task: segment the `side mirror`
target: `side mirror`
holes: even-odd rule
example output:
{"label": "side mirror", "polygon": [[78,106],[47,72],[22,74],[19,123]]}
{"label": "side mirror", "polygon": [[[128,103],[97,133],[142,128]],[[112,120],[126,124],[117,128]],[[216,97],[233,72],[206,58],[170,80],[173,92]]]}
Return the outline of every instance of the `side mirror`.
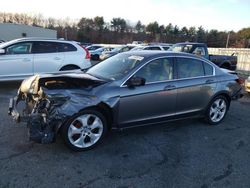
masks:
{"label": "side mirror", "polygon": [[0,49],[0,55],[5,54],[5,49]]}
{"label": "side mirror", "polygon": [[127,84],[128,87],[142,86],[145,85],[146,80],[144,78],[140,77],[133,77],[129,79],[126,84]]}

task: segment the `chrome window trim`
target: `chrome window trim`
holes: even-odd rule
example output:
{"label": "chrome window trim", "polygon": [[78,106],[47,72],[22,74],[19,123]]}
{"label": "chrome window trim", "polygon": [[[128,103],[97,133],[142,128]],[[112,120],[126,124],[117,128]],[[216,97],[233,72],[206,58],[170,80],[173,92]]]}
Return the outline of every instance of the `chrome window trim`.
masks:
{"label": "chrome window trim", "polygon": [[[123,82],[122,83],[120,86],[121,87],[127,87],[127,85],[124,85],[128,80],[138,72],[141,68],[145,66],[149,63],[153,61],[158,59],[169,58],[186,58],[198,60],[208,64],[212,66],[213,70],[213,74],[211,75],[200,76],[196,77],[192,77],[177,79],[165,80],[153,82],[149,82],[144,85],[146,85],[155,83],[168,82],[173,81],[184,80],[200,78],[204,78],[208,77],[215,76],[215,68],[213,64],[206,59],[202,58],[201,60],[198,56],[197,58],[195,57],[190,57],[184,56],[180,55],[182,56],[164,56],[152,59],[153,60],[150,60],[144,64],[142,65],[131,75]],[[203,68],[204,70],[204,67]]]}

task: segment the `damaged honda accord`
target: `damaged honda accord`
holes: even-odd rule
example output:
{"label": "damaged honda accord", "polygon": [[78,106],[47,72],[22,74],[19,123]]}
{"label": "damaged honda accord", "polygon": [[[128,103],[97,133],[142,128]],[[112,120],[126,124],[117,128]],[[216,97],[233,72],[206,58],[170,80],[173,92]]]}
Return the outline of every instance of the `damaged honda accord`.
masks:
{"label": "damaged honda accord", "polygon": [[[68,147],[76,151],[83,151],[92,148],[102,141],[107,131],[111,129],[120,129],[137,126],[166,122],[170,120],[193,117],[204,117],[208,124],[215,125],[220,123],[225,117],[229,108],[231,100],[241,97],[241,92],[242,88],[239,82],[237,75],[226,72],[207,60],[190,54],[169,52],[151,51],[135,51],[118,54],[94,66],[86,71],[80,71],[72,73],[58,74],[35,75],[23,81],[19,89],[16,97],[10,99],[9,108],[9,113],[17,122],[26,121],[28,129],[30,140],[40,143],[49,143],[54,142],[59,132]],[[18,103],[21,101],[25,102],[25,106],[21,114],[17,109]]]}

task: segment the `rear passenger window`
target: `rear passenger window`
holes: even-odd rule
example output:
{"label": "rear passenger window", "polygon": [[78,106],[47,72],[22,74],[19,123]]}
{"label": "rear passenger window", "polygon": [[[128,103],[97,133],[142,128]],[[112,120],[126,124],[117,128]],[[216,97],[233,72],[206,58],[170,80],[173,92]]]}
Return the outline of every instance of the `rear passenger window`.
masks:
{"label": "rear passenger window", "polygon": [[157,47],[149,47],[145,48],[145,50],[161,50],[161,48]]}
{"label": "rear passenger window", "polygon": [[178,74],[178,78],[190,78],[195,77],[204,76],[203,62],[202,61],[190,58],[177,58],[177,63],[178,65],[177,70]]}
{"label": "rear passenger window", "polygon": [[213,67],[207,63],[204,62],[205,75],[207,76],[212,75],[213,75]]}
{"label": "rear passenger window", "polygon": [[59,43],[60,46],[59,51],[62,52],[68,52],[77,51],[77,48],[71,44],[67,43]]}
{"label": "rear passenger window", "polygon": [[58,43],[54,42],[46,42],[40,41],[42,42],[34,42],[33,49],[33,53],[55,53],[59,52],[59,47]]}

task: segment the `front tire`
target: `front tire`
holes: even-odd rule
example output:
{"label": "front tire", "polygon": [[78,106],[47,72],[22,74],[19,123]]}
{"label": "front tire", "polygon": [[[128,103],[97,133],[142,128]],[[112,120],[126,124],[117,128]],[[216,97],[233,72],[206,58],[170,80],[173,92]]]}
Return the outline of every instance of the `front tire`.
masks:
{"label": "front tire", "polygon": [[223,121],[227,113],[229,107],[229,103],[225,96],[220,95],[220,96],[215,97],[210,103],[207,109],[205,117],[207,122],[211,125],[216,125]]}
{"label": "front tire", "polygon": [[83,151],[91,149],[101,142],[103,139],[106,133],[107,129],[107,125],[105,117],[99,112],[95,110],[85,110],[79,113],[78,113],[70,118],[68,122],[65,123],[62,129],[62,136],[65,142],[69,148],[75,151]]}

